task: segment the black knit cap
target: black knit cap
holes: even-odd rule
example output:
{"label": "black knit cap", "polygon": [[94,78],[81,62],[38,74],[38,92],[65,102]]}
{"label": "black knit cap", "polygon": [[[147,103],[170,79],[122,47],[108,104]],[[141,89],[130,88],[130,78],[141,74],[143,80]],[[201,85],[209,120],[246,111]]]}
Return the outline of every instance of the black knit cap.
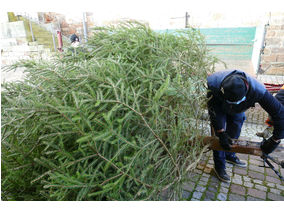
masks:
{"label": "black knit cap", "polygon": [[71,44],[72,43],[76,41],[76,40],[79,41],[79,39],[77,35],[76,34],[72,34],[70,37]]}
{"label": "black knit cap", "polygon": [[234,102],[241,100],[246,94],[247,92],[247,88],[244,80],[243,77],[237,74],[232,74],[234,75],[230,75],[224,79],[221,86],[224,94],[224,98],[229,101]]}

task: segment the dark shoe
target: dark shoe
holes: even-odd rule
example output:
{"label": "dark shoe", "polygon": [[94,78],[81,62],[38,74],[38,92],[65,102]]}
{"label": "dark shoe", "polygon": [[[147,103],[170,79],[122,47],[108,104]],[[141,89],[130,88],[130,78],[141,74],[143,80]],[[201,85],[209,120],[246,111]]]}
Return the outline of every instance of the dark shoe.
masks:
{"label": "dark shoe", "polygon": [[240,167],[244,167],[243,168],[247,167],[247,163],[243,161],[240,161],[238,157],[237,157],[230,159],[226,159],[227,162],[231,164],[233,164]]}
{"label": "dark shoe", "polygon": [[230,182],[230,178],[227,174],[225,170],[226,169],[219,169],[213,168],[219,180],[223,181],[224,182],[228,182],[226,183]]}

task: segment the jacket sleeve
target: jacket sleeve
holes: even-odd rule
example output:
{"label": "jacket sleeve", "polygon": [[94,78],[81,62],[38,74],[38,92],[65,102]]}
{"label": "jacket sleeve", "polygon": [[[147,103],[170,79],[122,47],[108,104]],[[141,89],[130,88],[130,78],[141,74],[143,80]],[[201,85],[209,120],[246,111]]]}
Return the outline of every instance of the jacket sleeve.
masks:
{"label": "jacket sleeve", "polygon": [[274,97],[267,91],[266,91],[264,95],[260,100],[259,103],[262,107],[271,117],[273,121],[274,128],[273,135],[275,139],[283,139],[284,137],[284,106]]}
{"label": "jacket sleeve", "polygon": [[209,91],[207,92],[208,104],[207,102],[209,116],[211,121],[211,123],[216,133],[217,130],[224,129],[225,127],[226,119],[226,115],[222,110],[222,103],[215,97],[211,91]]}

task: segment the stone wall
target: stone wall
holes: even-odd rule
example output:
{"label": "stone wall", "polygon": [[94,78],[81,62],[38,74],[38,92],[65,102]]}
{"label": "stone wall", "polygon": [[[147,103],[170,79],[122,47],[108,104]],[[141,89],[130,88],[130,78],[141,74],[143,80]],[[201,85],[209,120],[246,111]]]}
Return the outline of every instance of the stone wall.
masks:
{"label": "stone wall", "polygon": [[284,13],[271,13],[271,18],[267,27],[265,42],[266,46],[265,46],[263,54],[261,58],[261,68],[263,73],[268,74],[284,75]]}
{"label": "stone wall", "polygon": [[[68,37],[75,33],[76,34],[82,39],[84,37],[83,28],[83,13],[78,14],[74,15],[75,16],[71,18],[66,15],[53,12],[49,12],[45,13],[39,13],[40,20],[44,22],[45,23],[52,23],[57,24],[61,31],[63,35]],[[94,26],[93,18],[92,17],[92,13],[87,13],[86,15],[88,28],[90,28]]]}

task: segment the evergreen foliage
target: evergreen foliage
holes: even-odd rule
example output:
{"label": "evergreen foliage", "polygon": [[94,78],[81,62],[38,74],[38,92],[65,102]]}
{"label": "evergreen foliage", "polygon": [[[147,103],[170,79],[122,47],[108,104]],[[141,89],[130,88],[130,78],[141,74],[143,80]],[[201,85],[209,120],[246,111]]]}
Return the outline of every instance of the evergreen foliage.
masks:
{"label": "evergreen foliage", "polygon": [[64,53],[48,61],[21,61],[8,68],[12,70],[20,66],[25,68],[26,78],[20,82],[6,83],[2,85],[1,113],[2,117],[2,154],[1,158],[2,168],[2,200],[159,200],[162,191],[167,189],[170,199],[179,199],[182,184],[186,181],[189,173],[194,169],[204,150],[197,140],[192,147],[186,142],[204,134],[202,126],[205,122],[200,119],[204,111],[206,90],[205,85],[208,72],[212,72],[216,59],[209,54],[203,38],[198,30],[190,29],[181,32],[177,35],[156,33],[145,25],[135,22],[127,22],[115,27],[95,28],[85,49]]}

